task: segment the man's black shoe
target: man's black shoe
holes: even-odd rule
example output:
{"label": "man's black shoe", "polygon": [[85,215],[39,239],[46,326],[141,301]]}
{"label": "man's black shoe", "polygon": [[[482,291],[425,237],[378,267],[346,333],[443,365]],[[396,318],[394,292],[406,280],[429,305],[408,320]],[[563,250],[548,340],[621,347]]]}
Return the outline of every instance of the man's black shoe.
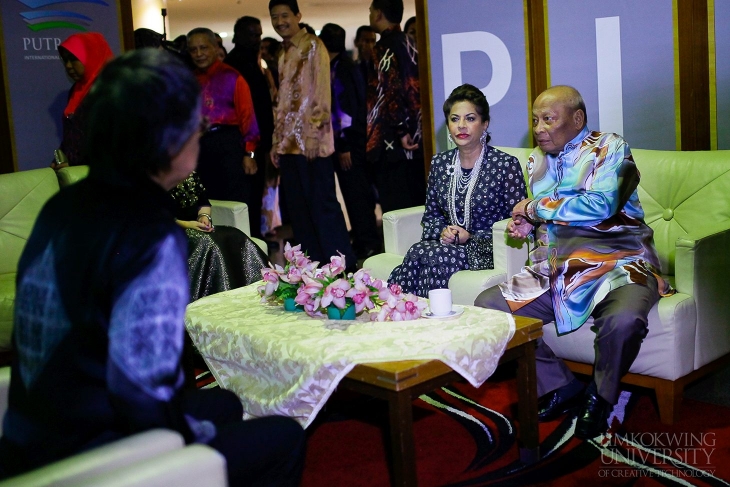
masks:
{"label": "man's black shoe", "polygon": [[595,388],[589,388],[584,397],[584,403],[579,412],[577,419],[574,436],[580,439],[586,440],[594,438],[606,432],[608,428],[607,420],[613,407],[595,391]]}
{"label": "man's black shoe", "polygon": [[547,394],[538,400],[538,422],[546,422],[551,421],[568,412],[580,406],[582,397],[581,393],[577,393],[567,399],[563,400],[558,393],[557,390]]}
{"label": "man's black shoe", "polygon": [[583,385],[575,378],[571,383],[542,396],[538,399],[538,421],[543,422],[551,421],[573,409],[577,408],[581,403]]}

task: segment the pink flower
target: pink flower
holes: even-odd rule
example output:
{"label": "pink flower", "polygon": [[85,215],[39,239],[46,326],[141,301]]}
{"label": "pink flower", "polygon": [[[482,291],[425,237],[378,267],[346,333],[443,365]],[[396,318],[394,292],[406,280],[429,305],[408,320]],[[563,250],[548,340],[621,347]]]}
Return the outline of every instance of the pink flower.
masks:
{"label": "pink flower", "polygon": [[300,257],[305,255],[301,250],[301,243],[293,248],[288,241],[285,245],[284,257],[287,261],[294,263]]}
{"label": "pink flower", "polygon": [[263,289],[263,296],[266,297],[271,296],[275,292],[278,287],[279,283],[279,275],[274,269],[268,268],[263,268],[261,271],[263,279],[265,285],[258,289]]}
{"label": "pink flower", "polygon": [[318,296],[311,301],[305,304],[304,305],[304,311],[311,317],[320,317],[324,316],[320,308],[320,297]]}
{"label": "pink flower", "polygon": [[302,254],[297,256],[293,263],[297,268],[304,269],[314,269],[318,267],[319,262],[315,261],[311,261],[309,258]]}
{"label": "pink flower", "polygon": [[323,289],[323,284],[319,281],[315,279],[311,278],[304,273],[302,276],[303,285],[300,285],[298,292],[305,293],[311,296],[318,294]]}
{"label": "pink flower", "polygon": [[346,297],[351,298],[355,305],[355,309],[356,313],[360,313],[365,308],[369,310],[375,308],[375,303],[370,299],[373,293],[367,285],[360,280],[356,279],[355,280],[354,286],[347,292]]}
{"label": "pink flower", "polygon": [[354,283],[361,282],[367,286],[373,286],[373,281],[370,275],[366,269],[360,269],[354,273],[353,277]]}
{"label": "pink flower", "polygon": [[412,294],[404,295],[402,300],[398,302],[390,317],[395,321],[401,321],[418,319],[421,315],[421,310],[425,308],[426,303],[418,300],[418,298]]}
{"label": "pink flower", "polygon": [[333,276],[337,275],[345,271],[346,266],[345,257],[343,254],[338,252],[339,256],[332,256],[330,259],[330,269]]}
{"label": "pink flower", "polygon": [[388,289],[389,293],[388,297],[386,299],[388,304],[391,308],[395,308],[397,304],[402,298],[403,295],[401,287],[397,284],[390,284],[387,289]]}
{"label": "pink flower", "polygon": [[387,303],[383,303],[377,313],[370,313],[370,317],[371,321],[377,321],[382,322],[387,321],[390,316],[392,309]]}
{"label": "pink flower", "polygon": [[292,267],[288,269],[286,276],[282,276],[281,279],[291,284],[294,284],[302,281],[302,271],[298,268]]}
{"label": "pink flower", "polygon": [[346,306],[346,295],[352,286],[349,281],[340,278],[334,281],[325,287],[321,302],[321,306],[324,308],[328,307],[330,304],[334,304],[338,308],[343,310]]}

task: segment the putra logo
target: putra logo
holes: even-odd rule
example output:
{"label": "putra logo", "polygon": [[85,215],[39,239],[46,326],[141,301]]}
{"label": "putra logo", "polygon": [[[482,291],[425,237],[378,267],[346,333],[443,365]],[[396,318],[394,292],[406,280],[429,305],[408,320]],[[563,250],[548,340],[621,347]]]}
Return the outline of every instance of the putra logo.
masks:
{"label": "putra logo", "polygon": [[[87,31],[93,19],[86,15],[72,11],[62,10],[35,10],[20,13],[30,30],[36,32],[49,29],[61,28],[78,30],[83,32]],[[47,7],[51,5],[58,6],[58,5],[75,3],[94,4],[105,6],[109,6],[108,3],[102,0],[18,0],[23,4],[32,9],[38,9]]]}

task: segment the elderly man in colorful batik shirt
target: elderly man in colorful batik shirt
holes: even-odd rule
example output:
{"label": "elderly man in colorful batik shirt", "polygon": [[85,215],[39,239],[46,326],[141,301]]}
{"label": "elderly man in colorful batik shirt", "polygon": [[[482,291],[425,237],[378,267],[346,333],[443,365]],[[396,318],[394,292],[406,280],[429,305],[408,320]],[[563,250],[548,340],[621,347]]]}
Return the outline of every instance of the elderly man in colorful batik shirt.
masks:
{"label": "elderly man in colorful batik shirt", "polygon": [[299,27],[301,16],[296,0],[270,0],[269,5],[272,25],[283,41],[278,60],[280,88],[275,109],[275,122],[271,155],[272,163],[279,168],[284,202],[290,216],[294,237],[313,260],[327,262],[339,252],[345,255],[349,269],[354,269],[356,259],[351,246],[342,210],[336,198],[333,167],[334,140],[331,122],[331,100],[329,56],[326,48],[320,39]]}
{"label": "elderly man in colorful batik shirt", "polygon": [[515,206],[507,232],[513,237],[524,238],[534,231],[537,246],[531,253],[531,264],[505,284],[484,291],[476,300],[475,305],[542,319],[546,324],[554,320],[559,336],[576,330],[592,315],[596,331],[594,375],[585,393],[581,395],[582,385],[544,342],[539,340],[536,354],[540,420],[550,420],[580,404],[575,435],[585,440],[606,432],[608,415],[618,400],[620,380],[635,360],[647,331],[648,313],[659,297],[673,291],[659,275],[659,263],[653,243],[653,232],[643,221],[644,214],[636,191],[639,176],[628,145],[620,135],[587,130],[585,105],[580,94],[570,86],[555,86],[540,94],[533,105],[533,131],[539,147],[531,154],[528,164],[529,184],[535,199],[526,199]]}
{"label": "elderly man in colorful batik shirt", "polygon": [[209,198],[243,202],[248,206],[250,226],[255,235],[259,233],[263,182],[256,174],[258,170],[255,155],[260,137],[249,86],[238,71],[218,59],[218,44],[214,33],[208,28],[195,28],[187,34],[188,51],[196,67],[195,74],[202,88],[203,97],[202,114],[208,126],[200,141],[200,152],[197,170]]}

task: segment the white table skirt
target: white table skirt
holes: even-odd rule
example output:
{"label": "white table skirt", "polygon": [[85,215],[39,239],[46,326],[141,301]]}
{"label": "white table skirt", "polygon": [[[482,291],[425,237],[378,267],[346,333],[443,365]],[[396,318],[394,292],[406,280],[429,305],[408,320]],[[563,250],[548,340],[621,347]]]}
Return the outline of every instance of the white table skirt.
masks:
{"label": "white table skirt", "polygon": [[188,306],[185,322],[188,332],[221,387],[235,392],[242,400],[246,418],[279,415],[291,416],[307,428],[338,384],[357,364],[405,360],[434,359],[442,361],[469,381],[477,388],[493,373],[515,329],[514,320],[510,314],[468,306],[460,317],[445,320],[425,319],[401,322],[370,322],[365,315],[354,321],[337,321],[311,318],[302,312],[285,312],[282,307],[261,303],[255,290],[260,283],[202,298]]}

